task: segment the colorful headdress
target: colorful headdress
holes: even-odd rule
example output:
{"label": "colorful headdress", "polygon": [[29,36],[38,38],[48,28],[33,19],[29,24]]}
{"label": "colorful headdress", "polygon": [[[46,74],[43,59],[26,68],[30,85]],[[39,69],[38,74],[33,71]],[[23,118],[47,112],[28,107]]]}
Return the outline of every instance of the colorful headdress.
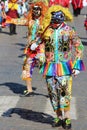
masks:
{"label": "colorful headdress", "polygon": [[43,27],[42,31],[49,25],[51,20],[52,12],[62,11],[64,15],[65,18],[64,21],[72,21],[73,19],[73,17],[68,8],[63,7],[59,5],[53,5],[55,6],[51,6],[48,10],[43,20],[43,26],[41,27]]}
{"label": "colorful headdress", "polygon": [[34,6],[38,6],[41,7],[41,15],[39,19],[40,19],[40,23],[41,23],[44,16],[48,9],[48,6],[45,6],[47,5],[42,2],[35,2],[37,3],[32,3],[30,9],[28,16],[28,20],[29,22],[32,18],[32,11]]}

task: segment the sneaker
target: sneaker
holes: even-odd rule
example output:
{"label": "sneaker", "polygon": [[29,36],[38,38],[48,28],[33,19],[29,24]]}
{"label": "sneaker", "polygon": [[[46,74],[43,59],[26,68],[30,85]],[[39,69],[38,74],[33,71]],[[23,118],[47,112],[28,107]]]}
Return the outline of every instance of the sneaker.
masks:
{"label": "sneaker", "polygon": [[24,93],[21,95],[19,96],[23,97],[27,97],[34,96],[34,92],[28,92],[28,90],[24,90]]}
{"label": "sneaker", "polygon": [[67,130],[70,129],[71,129],[71,120],[69,118],[65,118],[62,123],[62,127]]}
{"label": "sneaker", "polygon": [[62,125],[62,120],[57,117],[58,118],[55,118],[53,123],[52,126],[53,127],[58,127]]}

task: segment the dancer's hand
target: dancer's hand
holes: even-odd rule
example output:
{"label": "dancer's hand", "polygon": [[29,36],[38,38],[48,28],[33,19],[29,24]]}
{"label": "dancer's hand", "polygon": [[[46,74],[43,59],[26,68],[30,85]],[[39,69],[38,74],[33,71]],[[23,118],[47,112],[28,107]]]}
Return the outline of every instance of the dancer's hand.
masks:
{"label": "dancer's hand", "polygon": [[73,69],[72,72],[73,75],[76,76],[80,73],[80,71],[75,69]]}
{"label": "dancer's hand", "polygon": [[35,43],[33,43],[30,47],[31,50],[34,50],[39,46]]}

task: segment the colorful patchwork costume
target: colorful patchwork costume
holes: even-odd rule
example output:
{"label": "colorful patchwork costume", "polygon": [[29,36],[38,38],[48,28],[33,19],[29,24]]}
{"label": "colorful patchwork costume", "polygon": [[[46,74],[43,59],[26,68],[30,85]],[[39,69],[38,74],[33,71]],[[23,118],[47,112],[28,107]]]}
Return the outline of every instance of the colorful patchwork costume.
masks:
{"label": "colorful patchwork costume", "polygon": [[27,20],[28,18],[27,26],[28,24],[28,43],[26,47],[24,52],[26,56],[24,60],[23,69],[22,75],[22,79],[25,80],[30,79],[30,81],[32,77],[32,73],[34,68],[36,64],[36,62],[39,58],[40,61],[42,57],[43,54],[44,56],[44,48],[42,44],[39,45],[36,50],[33,50],[30,46],[33,41],[34,43],[36,39],[38,34],[37,33],[40,28],[40,26],[42,22],[42,20],[46,11],[47,11],[47,6],[42,2],[38,2],[31,4],[31,10],[29,12]]}
{"label": "colorful patchwork costume", "polygon": [[43,42],[45,46],[45,62],[42,66],[40,70],[40,71],[46,79],[48,90],[49,95],[51,102],[52,105],[55,112],[60,111],[62,112],[64,119],[64,112],[66,112],[70,110],[70,106],[72,87],[72,73],[77,74],[81,71],[85,69],[82,59],[82,53],[84,48],[80,39],[74,29],[66,24],[64,21],[70,21],[73,19],[71,14],[68,9],[69,8],[65,8],[58,5],[54,5],[56,6],[51,6],[48,10],[48,11],[43,20],[43,28],[42,30],[46,29],[44,34],[43,37]]}

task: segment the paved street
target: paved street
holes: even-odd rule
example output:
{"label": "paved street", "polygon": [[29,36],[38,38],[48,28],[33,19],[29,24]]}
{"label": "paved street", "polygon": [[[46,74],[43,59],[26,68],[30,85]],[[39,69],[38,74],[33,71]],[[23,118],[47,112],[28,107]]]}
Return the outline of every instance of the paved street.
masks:
{"label": "paved street", "polygon": [[[3,29],[2,33],[0,33],[0,130],[54,130],[52,129],[59,130],[62,128],[52,128],[51,125],[53,117],[55,117],[55,113],[54,113],[49,101],[49,98],[47,98],[47,94],[48,95],[45,81],[39,73],[38,68],[35,68],[35,70],[33,74],[33,80],[32,85],[33,83],[33,89],[35,93],[36,94],[32,97],[20,97],[20,95],[26,87],[24,82],[21,79],[21,75],[23,59],[23,50],[26,43],[26,34],[27,30],[26,27],[17,26],[17,35],[11,36],[9,35],[9,31],[8,27]],[[87,78],[87,71],[80,73],[79,77],[74,78],[73,76],[73,88],[71,108],[72,126],[72,130],[87,130]],[[83,9],[80,16],[76,17],[72,23],[73,24],[69,23],[69,24],[75,27],[84,45],[85,50],[83,55],[83,59],[85,62],[86,67],[87,65],[87,35],[84,28],[84,21],[87,8]]]}

